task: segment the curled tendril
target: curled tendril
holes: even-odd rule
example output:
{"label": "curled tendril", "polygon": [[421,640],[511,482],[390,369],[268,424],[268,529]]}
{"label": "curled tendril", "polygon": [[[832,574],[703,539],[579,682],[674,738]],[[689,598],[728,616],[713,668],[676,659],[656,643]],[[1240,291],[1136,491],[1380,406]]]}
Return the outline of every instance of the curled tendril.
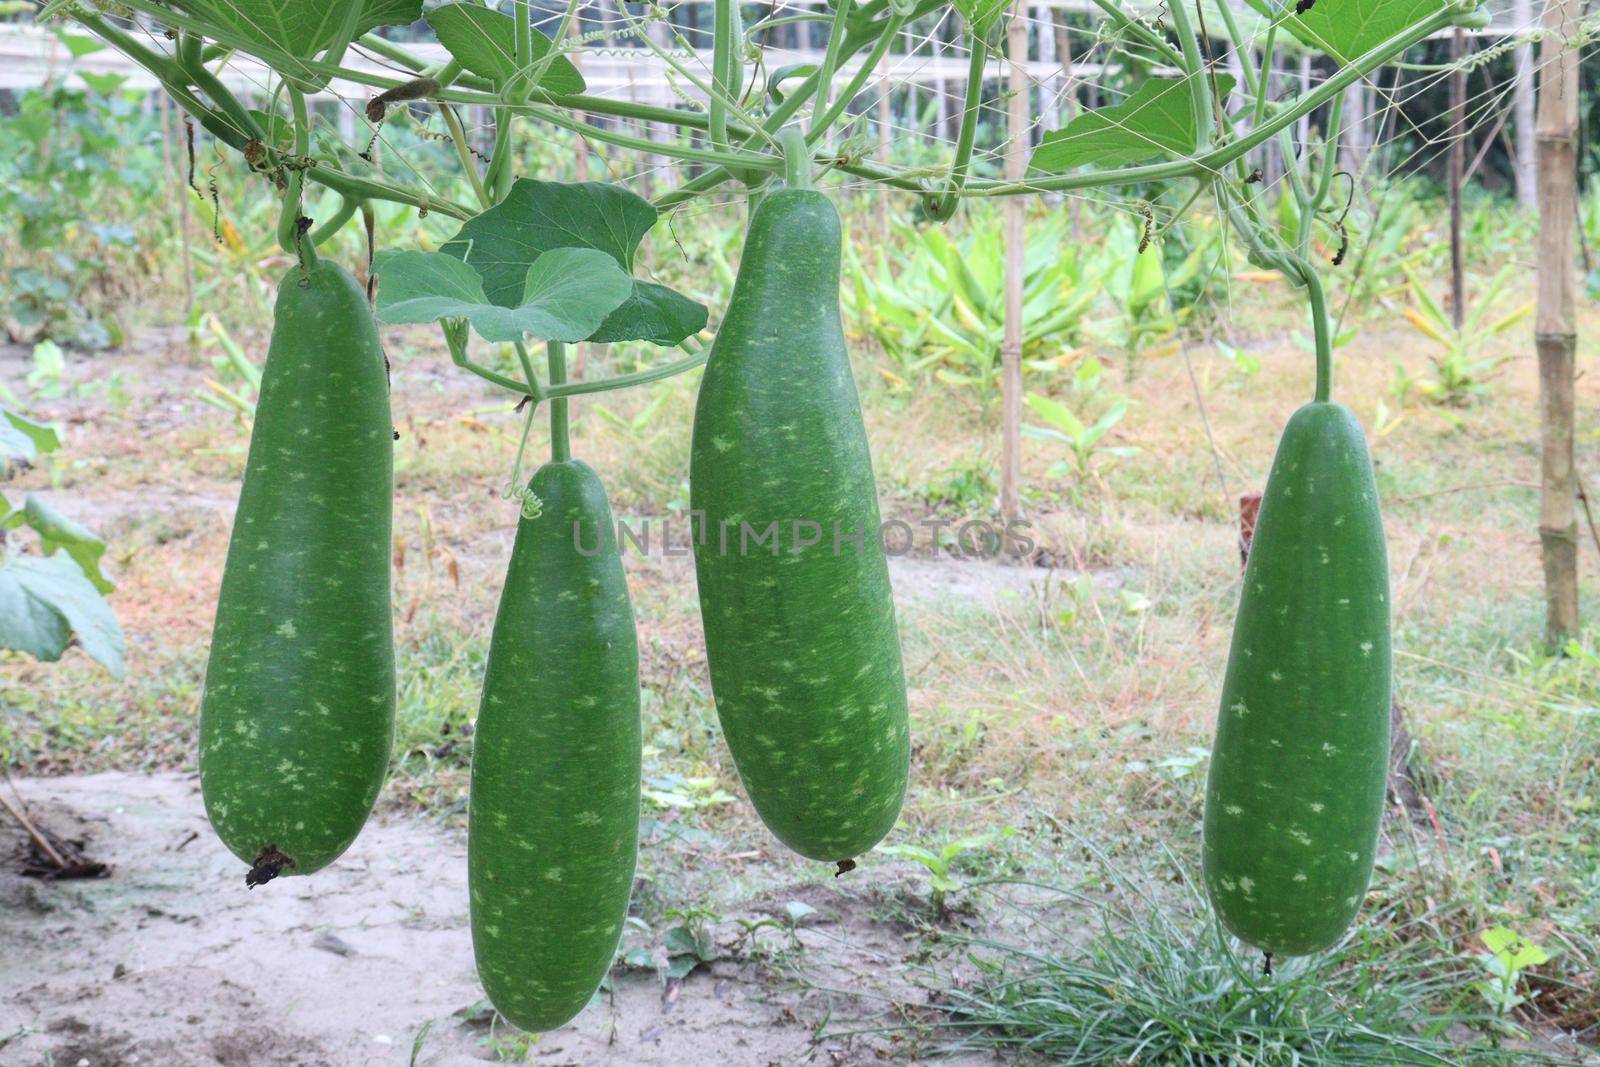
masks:
{"label": "curled tendril", "polygon": [[945,181],[935,186],[931,183],[924,183],[925,189],[921,194],[919,200],[919,210],[926,220],[936,223],[944,223],[953,218],[959,207],[961,196],[953,182]]}
{"label": "curled tendril", "polygon": [[520,501],[520,514],[521,518],[530,520],[539,518],[542,513],[542,501],[530,487],[517,485],[514,481],[508,481],[503,487],[501,493],[502,499]]}
{"label": "curled tendril", "polygon": [[875,147],[875,143],[867,133],[861,132],[848,134],[839,142],[836,152],[836,157],[839,165],[855,165],[865,160],[868,154]]}
{"label": "curled tendril", "polygon": [[1346,259],[1350,249],[1351,241],[1346,223],[1349,214],[1352,209],[1356,186],[1354,175],[1347,171],[1342,170],[1335,172],[1334,177],[1344,177],[1348,183],[1347,201],[1341,213],[1332,226],[1340,238],[1340,245],[1331,261],[1333,266],[1342,266]]}
{"label": "curled tendril", "polygon": [[1153,212],[1149,204],[1142,204],[1141,213],[1144,219],[1144,229],[1138,247],[1138,254],[1142,255],[1148,250],[1154,236],[1155,222]]}
{"label": "curled tendril", "polygon": [[817,72],[817,65],[809,63],[787,64],[775,70],[767,77],[766,90],[772,105],[782,105],[784,98],[781,88],[782,82],[795,77],[809,77]]}

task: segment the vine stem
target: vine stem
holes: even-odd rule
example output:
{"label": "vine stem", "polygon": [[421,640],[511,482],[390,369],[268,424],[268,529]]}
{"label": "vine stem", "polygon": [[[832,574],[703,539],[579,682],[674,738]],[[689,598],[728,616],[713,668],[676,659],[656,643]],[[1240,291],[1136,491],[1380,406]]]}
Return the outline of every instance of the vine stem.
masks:
{"label": "vine stem", "polygon": [[1308,293],[1316,351],[1316,380],[1314,401],[1320,403],[1329,403],[1331,399],[1332,373],[1332,342],[1331,329],[1324,286],[1317,269],[1306,263],[1301,279]]}
{"label": "vine stem", "polygon": [[465,319],[441,320],[440,324],[453,364],[491,383],[521,395],[532,396],[536,402],[543,397],[537,382],[521,382],[476,363],[468,357],[468,325]]}
{"label": "vine stem", "polygon": [[471,155],[464,129],[453,107],[448,104],[441,103],[439,109],[444,119],[461,164],[480,203],[486,207],[490,206],[492,202],[480,176],[475,162]]}
{"label": "vine stem", "polygon": [[302,234],[299,229],[305,172],[303,162],[310,154],[310,121],[304,95],[292,82],[285,81],[285,85],[294,115],[294,166],[289,166],[278,223],[277,234],[279,243],[286,252],[297,257],[308,267],[315,263],[315,244],[310,234]]}
{"label": "vine stem", "polygon": [[1325,290],[1316,266],[1304,257],[1280,248],[1269,247],[1261,237],[1268,230],[1254,214],[1254,202],[1235,199],[1235,193],[1222,182],[1212,182],[1218,205],[1223,209],[1251,252],[1252,262],[1279,271],[1290,281],[1306,288],[1312,321],[1316,358],[1315,403],[1331,402],[1332,368],[1332,337]]}
{"label": "vine stem", "polygon": [[972,195],[1001,196],[1115,186],[1203,175],[1213,176],[1266,141],[1293,126],[1303,116],[1322,107],[1379,66],[1457,21],[1452,11],[1445,9],[1419,22],[1399,36],[1377,46],[1340,69],[1312,91],[1296,99],[1293,105],[1277,112],[1245,136],[1217,147],[1197,158],[1020,181],[974,180],[967,186]]}
{"label": "vine stem", "polygon": [[1168,7],[1179,36],[1183,59],[1182,67],[1192,87],[1190,97],[1193,119],[1196,129],[1196,153],[1205,152],[1213,142],[1212,132],[1213,122],[1211,85],[1196,37],[1183,2],[1179,0]]}
{"label": "vine stem", "polygon": [[545,399],[552,399],[600,393],[658,381],[691,370],[704,364],[709,354],[709,346],[703,346],[700,350],[684,359],[658,367],[604,379],[552,385],[544,390]]}
{"label": "vine stem", "polygon": [[953,215],[967,181],[982,99],[982,91],[987,55],[985,43],[976,28],[969,25],[968,30],[969,59],[963,111],[949,177],[946,189],[929,203],[928,214],[936,220],[945,221]]}
{"label": "vine stem", "polygon": [[[569,434],[568,401],[565,396],[550,397],[551,458],[553,462],[567,462],[571,458]],[[547,344],[548,375],[551,387],[558,386],[566,382],[565,343],[551,339]]]}
{"label": "vine stem", "polygon": [[734,54],[732,0],[715,0],[713,42],[713,86],[716,91],[711,94],[709,101],[709,133],[712,146],[721,149],[728,145],[728,109],[726,97],[731,80],[730,67],[739,61]]}
{"label": "vine stem", "polygon": [[820,121],[807,135],[807,144],[815,144],[844,112],[877,70],[883,57],[892,45],[905,21],[904,16],[891,16],[888,24],[868,55],[861,63],[845,90],[823,113]]}
{"label": "vine stem", "polygon": [[[147,48],[125,32],[97,16],[80,9],[73,16],[90,31],[133,59],[153,75],[172,98],[208,132],[219,141],[241,152],[251,139],[265,140],[255,121],[209,72],[204,72],[213,87],[203,89],[218,101],[223,114],[199,100],[187,85],[191,73],[174,61]],[[472,217],[472,211],[449,200],[433,198],[413,190],[319,165],[306,170],[306,177],[342,194],[362,199],[383,200],[434,211],[463,220]],[[275,163],[278,158],[277,151],[268,145],[268,162]],[[249,124],[242,124],[233,114],[234,107],[243,113]]]}
{"label": "vine stem", "polygon": [[364,202],[356,198],[341,195],[341,203],[335,214],[316,228],[307,238],[313,246],[323,244],[332,239],[349,221]]}
{"label": "vine stem", "polygon": [[833,78],[848,29],[851,6],[850,0],[835,0],[836,7],[819,73],[818,88],[814,101],[811,133],[816,134],[825,129],[822,120],[827,110]]}
{"label": "vine stem", "polygon": [[789,125],[779,132],[779,140],[783,150],[785,184],[791,188],[800,189],[812,188],[812,182],[810,149],[806,142],[805,136],[798,125]]}

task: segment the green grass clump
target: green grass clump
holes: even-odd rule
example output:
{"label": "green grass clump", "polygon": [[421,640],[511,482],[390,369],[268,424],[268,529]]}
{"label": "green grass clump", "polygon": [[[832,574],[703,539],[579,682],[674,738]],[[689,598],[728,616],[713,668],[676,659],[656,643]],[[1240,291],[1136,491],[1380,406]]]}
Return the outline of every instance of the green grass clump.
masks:
{"label": "green grass clump", "polygon": [[1272,975],[1263,974],[1261,959],[1216,928],[1200,891],[1180,872],[1182,890],[1175,902],[1160,903],[1125,880],[1117,880],[1135,907],[1124,907],[1067,893],[1070,902],[1096,909],[1100,926],[1084,940],[1084,930],[1049,929],[1046,948],[986,938],[961,938],[966,957],[983,977],[975,984],[936,997],[937,1032],[947,1053],[995,1050],[1054,1064],[1161,1064],[1206,1065],[1524,1064],[1565,1062],[1525,1048],[1512,1049],[1462,1037],[1495,1021],[1471,999],[1472,966],[1414,923],[1391,915],[1367,916],[1336,949],[1316,957],[1277,961]]}

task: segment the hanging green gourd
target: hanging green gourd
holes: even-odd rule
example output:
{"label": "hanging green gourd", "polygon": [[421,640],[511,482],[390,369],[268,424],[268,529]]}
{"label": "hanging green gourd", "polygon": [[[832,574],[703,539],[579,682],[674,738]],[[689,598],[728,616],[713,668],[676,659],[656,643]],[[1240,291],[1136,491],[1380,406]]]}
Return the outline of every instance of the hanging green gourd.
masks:
{"label": "hanging green gourd", "polygon": [[1317,400],[1296,412],[1285,429],[1269,476],[1244,577],[1222,696],[1205,804],[1204,839],[1205,880],[1212,900],[1227,929],[1272,957],[1310,954],[1334,944],[1352,922],[1365,896],[1374,861],[1388,765],[1391,683],[1389,586],[1386,547],[1372,467],[1362,429],[1348,408],[1328,402],[1328,337],[1320,286],[1308,266],[1317,323],[1320,374]]}
{"label": "hanging green gourd", "polygon": [[691,454],[691,505],[704,519],[693,546],[712,686],[720,722],[746,788],[764,823],[789,847],[810,858],[841,863],[872,847],[894,826],[907,784],[909,749],[905,685],[871,460],[840,319],[838,300],[842,225],[826,196],[808,186],[809,150],[787,130],[791,181],[762,199],[751,219],[735,288],[709,357],[696,408]]}

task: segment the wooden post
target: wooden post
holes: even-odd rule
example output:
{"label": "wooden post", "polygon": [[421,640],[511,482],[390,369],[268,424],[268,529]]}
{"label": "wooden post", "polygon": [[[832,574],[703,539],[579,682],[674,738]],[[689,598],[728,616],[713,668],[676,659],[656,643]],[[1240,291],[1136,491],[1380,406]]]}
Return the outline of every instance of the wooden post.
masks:
{"label": "wooden post", "polygon": [[[1001,351],[1003,416],[1002,449],[1001,514],[1007,519],[1020,519],[1020,437],[1022,398],[1023,301],[1025,274],[1025,200],[1015,196],[1005,199],[1005,324]],[[1029,145],[1030,88],[1027,69],[1029,36],[1025,0],[1016,0],[1006,37],[1009,65],[1008,137],[1004,164],[1008,179],[1019,180],[1026,174]]]}
{"label": "wooden post", "polygon": [[1466,72],[1462,62],[1465,56],[1465,33],[1458,27],[1454,32],[1451,54],[1455,67],[1451,75],[1451,117],[1449,155],[1449,201],[1451,252],[1451,311],[1454,324],[1459,330],[1464,318],[1464,276],[1461,189],[1464,180],[1466,125]]}
{"label": "wooden post", "polygon": [[1552,32],[1542,42],[1537,125],[1539,230],[1536,332],[1541,398],[1542,475],[1540,531],[1545,578],[1547,640],[1556,647],[1578,631],[1578,548],[1575,504],[1574,431],[1576,325],[1574,312],[1576,285],[1573,238],[1577,223],[1577,143],[1579,120],[1579,54],[1568,42],[1578,33],[1579,0],[1547,0],[1543,25]]}
{"label": "wooden post", "polygon": [[[1515,181],[1518,201],[1525,209],[1537,209],[1537,128],[1534,65],[1534,47],[1530,44],[1522,44],[1516,50],[1514,95]],[[1518,34],[1524,33],[1534,27],[1533,0],[1513,0],[1513,21]]]}

